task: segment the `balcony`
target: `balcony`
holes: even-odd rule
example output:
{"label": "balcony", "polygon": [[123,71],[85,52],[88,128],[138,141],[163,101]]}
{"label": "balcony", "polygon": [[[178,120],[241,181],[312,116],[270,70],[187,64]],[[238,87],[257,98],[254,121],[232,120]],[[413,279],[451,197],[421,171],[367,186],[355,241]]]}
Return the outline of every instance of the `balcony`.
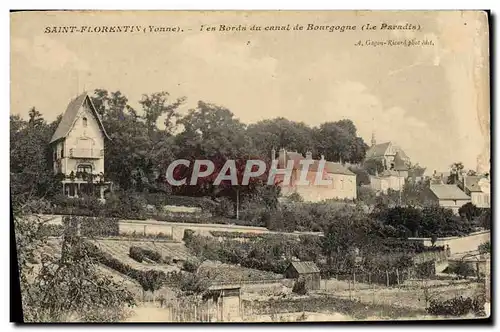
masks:
{"label": "balcony", "polygon": [[99,159],[103,157],[104,155],[104,149],[93,149],[75,148],[71,148],[69,151],[69,157],[72,158],[94,159]]}

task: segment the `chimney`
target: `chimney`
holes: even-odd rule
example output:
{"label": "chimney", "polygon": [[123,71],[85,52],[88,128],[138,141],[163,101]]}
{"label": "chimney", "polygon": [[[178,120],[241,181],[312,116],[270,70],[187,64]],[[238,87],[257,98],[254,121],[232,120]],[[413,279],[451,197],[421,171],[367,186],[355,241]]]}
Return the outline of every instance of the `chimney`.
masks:
{"label": "chimney", "polygon": [[324,156],[325,155],[321,154],[321,160],[325,160]]}
{"label": "chimney", "polygon": [[279,152],[279,154],[278,159],[279,157],[278,163],[279,165],[280,163],[283,168],[286,168],[286,150],[283,148],[281,148]]}
{"label": "chimney", "polygon": [[311,160],[312,158],[312,152],[308,151],[306,153],[306,159]]}
{"label": "chimney", "polygon": [[275,160],[276,156],[276,150],[273,148],[272,147],[271,154],[271,162]]}

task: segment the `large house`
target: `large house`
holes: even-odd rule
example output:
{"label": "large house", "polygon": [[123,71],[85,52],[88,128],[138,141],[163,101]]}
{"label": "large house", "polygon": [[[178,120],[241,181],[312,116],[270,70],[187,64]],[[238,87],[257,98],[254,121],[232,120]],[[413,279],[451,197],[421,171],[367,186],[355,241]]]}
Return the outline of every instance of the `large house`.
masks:
{"label": "large house", "polygon": [[[277,171],[286,169],[289,161],[293,161],[293,167],[291,171],[291,179],[289,183],[283,183],[284,178],[284,174],[276,174],[275,179],[280,186],[283,196],[287,196],[297,192],[305,201],[315,202],[330,199],[344,199],[353,200],[357,198],[356,183],[356,174],[347,169],[343,164],[327,161],[322,156],[320,160],[314,160],[312,158],[312,153],[308,152],[305,158],[301,153],[287,151],[284,149],[280,149],[277,162]],[[308,166],[306,177],[308,184],[300,184],[300,177],[304,167],[300,162],[305,159],[313,160],[312,163]],[[317,177],[331,183],[327,185],[314,184]],[[272,154],[273,161],[277,158],[273,149]],[[321,172],[321,163],[324,163],[324,167]]]}
{"label": "large house", "polygon": [[84,194],[97,194],[100,198],[104,198],[104,192],[111,188],[111,183],[104,180],[104,140],[109,139],[99,115],[96,109],[87,93],[83,93],[70,102],[59,124],[50,141],[53,153],[54,174],[64,174],[61,190],[63,194],[70,197],[78,197]]}
{"label": "large house", "polygon": [[430,199],[439,204],[439,206],[450,209],[456,214],[458,214],[458,209],[467,203],[471,202],[471,198],[462,191],[457,185],[439,184],[431,184],[429,189],[431,194]]}
{"label": "large house", "polygon": [[381,161],[382,165],[384,166],[384,170],[393,170],[400,171],[406,178],[408,175],[408,166],[410,159],[402,149],[391,142],[387,142],[379,144],[376,143],[375,135],[373,133],[371,142],[371,146],[366,153],[365,160],[377,160]]}

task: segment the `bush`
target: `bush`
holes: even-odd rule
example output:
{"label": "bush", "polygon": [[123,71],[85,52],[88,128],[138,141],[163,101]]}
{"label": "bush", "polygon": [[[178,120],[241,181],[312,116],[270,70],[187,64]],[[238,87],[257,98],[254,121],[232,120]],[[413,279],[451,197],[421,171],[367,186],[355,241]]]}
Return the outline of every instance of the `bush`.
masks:
{"label": "bush", "polygon": [[469,314],[473,314],[477,316],[485,316],[484,307],[485,301],[484,297],[480,297],[472,298],[459,296],[449,300],[443,301],[435,300],[431,300],[429,307],[426,308],[426,310],[429,314],[439,316],[455,316],[453,317],[463,316]]}
{"label": "bush", "polygon": [[188,260],[184,262],[182,268],[183,270],[191,273],[195,273],[198,269],[200,265],[200,262]]}
{"label": "bush", "polygon": [[129,256],[133,259],[140,263],[142,263],[145,257],[141,248],[135,246],[131,246],[129,250]]}
{"label": "bush", "polygon": [[486,241],[488,242],[482,243],[482,244],[478,246],[478,251],[481,253],[479,254],[491,253],[491,245],[490,241]]}
{"label": "bush", "polygon": [[143,262],[146,258],[157,263],[161,263],[165,262],[161,254],[153,250],[148,249],[135,246],[131,246],[129,250],[129,256],[135,260],[139,262]]}
{"label": "bush", "polygon": [[307,290],[305,281],[303,280],[297,280],[294,284],[292,290],[293,293],[300,295],[305,295],[307,294]]}
{"label": "bush", "polygon": [[477,275],[476,274],[476,272],[474,268],[468,263],[464,261],[463,261],[458,262],[458,263],[448,267],[447,269],[449,273],[453,273],[457,275],[460,278],[465,278],[473,276]]}
{"label": "bush", "polygon": [[51,236],[58,237],[62,236],[64,233],[65,228],[64,225],[48,224],[43,224],[45,225],[41,225],[40,230],[42,238],[43,237]]}

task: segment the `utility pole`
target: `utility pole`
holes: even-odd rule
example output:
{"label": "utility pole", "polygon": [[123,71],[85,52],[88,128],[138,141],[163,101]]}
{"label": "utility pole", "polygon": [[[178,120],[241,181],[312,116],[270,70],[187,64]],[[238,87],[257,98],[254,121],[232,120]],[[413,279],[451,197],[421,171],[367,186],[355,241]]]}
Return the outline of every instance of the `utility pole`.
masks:
{"label": "utility pole", "polygon": [[239,189],[237,189],[236,192],[236,219],[239,220]]}

